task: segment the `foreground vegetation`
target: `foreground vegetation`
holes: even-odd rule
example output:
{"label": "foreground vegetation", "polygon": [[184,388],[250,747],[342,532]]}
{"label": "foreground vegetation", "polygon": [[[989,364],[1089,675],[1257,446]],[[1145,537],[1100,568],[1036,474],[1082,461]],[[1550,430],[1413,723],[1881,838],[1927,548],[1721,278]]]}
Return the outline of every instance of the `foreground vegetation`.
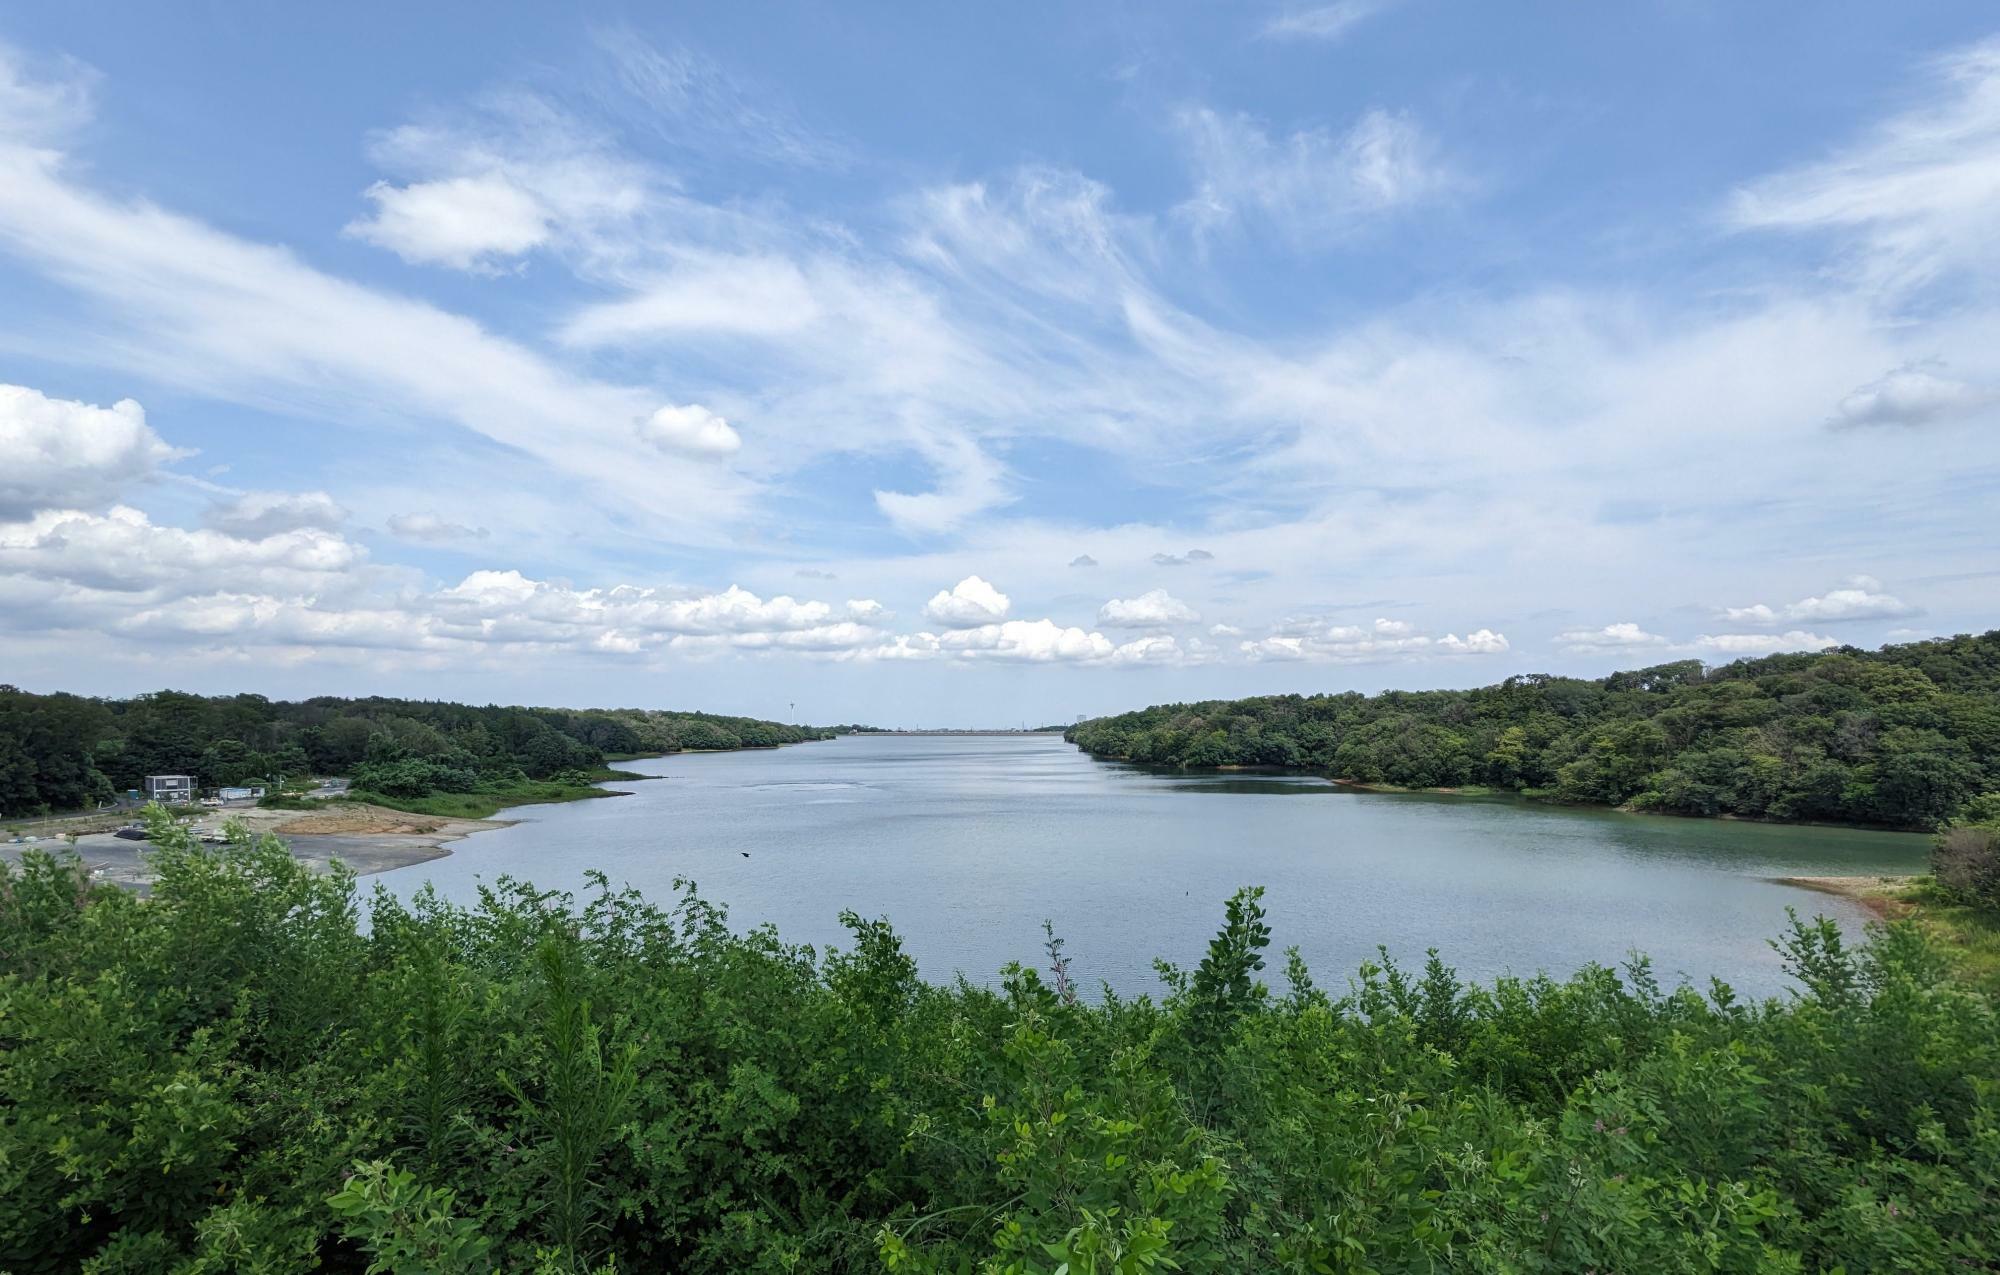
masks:
{"label": "foreground vegetation", "polygon": [[1980,795],[2000,793],[2000,631],[1882,648],[1771,656],[1709,669],[1691,659],[1591,680],[1528,674],[1476,690],[1269,697],[1160,706],[1077,724],[1065,736],[1095,756],[1185,767],[1249,765],[1313,768],[1351,781],[1411,788],[1484,788],[1676,814],[1839,822],[1923,829],[1962,814]]}
{"label": "foreground vegetation", "polygon": [[1469,987],[1436,959],[1419,972],[1376,963],[1325,989],[1291,956],[1278,991],[1259,982],[1268,938],[1255,891],[1239,893],[1199,967],[1162,970],[1162,997],[1080,999],[1053,937],[1045,971],[1010,966],[997,987],[925,985],[886,924],[850,916],[850,949],[816,954],[763,929],[741,937],[690,890],[661,907],[602,887],[584,901],[497,882],[474,909],[376,895],[362,930],[351,876],[315,877],[270,843],[204,850],[162,827],[152,900],[92,885],[76,863],[35,854],[0,875],[0,1268],[13,1272],[646,1270],[754,1272],[1899,1271],[1992,1269],[2000,1256],[2000,1022],[1993,997],[1952,978],[1943,954],[1909,923],[1887,925],[1854,951],[1830,923],[1796,923],[1779,945],[1801,988],[1796,999],[1746,1005],[1723,988],[1662,990],[1644,964]]}
{"label": "foreground vegetation", "polygon": [[[88,807],[139,786],[148,774],[189,774],[205,787],[317,774],[347,776],[377,800],[407,810],[420,801],[487,813],[506,805],[589,796],[607,757],[770,746],[830,737],[831,731],[738,717],[641,709],[583,710],[489,706],[385,698],[273,701],[257,695],[205,697],[167,690],[120,701],[61,694],[38,695],[0,684],[0,817],[25,817]],[[567,797],[542,795],[532,785],[551,781],[570,790]],[[477,800],[436,800],[452,793]]]}

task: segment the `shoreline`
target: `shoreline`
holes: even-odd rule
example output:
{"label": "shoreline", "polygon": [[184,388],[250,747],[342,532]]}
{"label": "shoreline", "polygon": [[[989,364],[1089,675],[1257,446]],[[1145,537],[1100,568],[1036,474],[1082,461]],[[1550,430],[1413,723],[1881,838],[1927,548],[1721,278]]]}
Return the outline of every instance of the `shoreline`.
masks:
{"label": "shoreline", "polygon": [[[469,819],[414,814],[378,806],[358,804],[337,809],[305,812],[251,808],[223,812],[223,818],[198,820],[194,827],[208,832],[232,823],[241,823],[252,836],[275,835],[284,843],[294,859],[325,872],[336,858],[359,876],[368,876],[450,856],[449,844],[474,833],[508,826],[517,821],[497,818]],[[74,837],[48,837],[30,847],[5,846],[12,853],[31,848],[55,852],[71,849],[89,867],[94,880],[146,892],[154,878],[145,859],[152,843],[125,839],[95,831]]]}
{"label": "shoreline", "polygon": [[1770,882],[1844,898],[1861,906],[1877,919],[1892,920],[1908,916],[1916,907],[1902,896],[1917,878],[1913,876],[1776,876],[1764,878]]}
{"label": "shoreline", "polygon": [[1447,796],[1481,800],[1497,799],[1567,810],[1605,812],[1657,818],[1784,827],[1819,828],[1928,837],[1926,830],[1869,823],[1761,818],[1731,813],[1707,815],[1560,800],[1537,791],[1516,790],[1479,785],[1448,787],[1408,787],[1335,776],[1315,767],[1268,764],[1229,764],[1195,767],[1136,761],[1128,757],[1094,753],[1067,739],[1069,744],[1094,761],[1131,766],[1155,773],[1190,775],[1275,774],[1318,778],[1336,787],[1379,795],[1418,795]]}

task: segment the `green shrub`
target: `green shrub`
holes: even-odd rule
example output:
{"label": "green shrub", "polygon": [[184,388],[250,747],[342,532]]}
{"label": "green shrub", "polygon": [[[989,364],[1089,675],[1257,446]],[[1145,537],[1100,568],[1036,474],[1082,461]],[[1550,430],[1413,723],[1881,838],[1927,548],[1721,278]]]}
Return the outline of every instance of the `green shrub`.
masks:
{"label": "green shrub", "polygon": [[150,900],[92,883],[76,859],[33,852],[0,869],[0,1271],[162,1271],[1215,1272],[1991,1270],[2000,1259],[2000,1027],[1993,998],[1950,980],[1937,953],[1908,925],[1881,926],[1858,948],[1828,923],[1796,921],[1778,945],[1798,988],[1787,1000],[1744,1005],[1724,988],[1663,990],[1646,964],[1466,985],[1435,954],[1416,972],[1383,957],[1331,992],[1290,952],[1281,995],[1259,981],[1269,937],[1256,890],[1239,893],[1199,967],[1167,968],[1162,996],[1081,998],[1051,934],[1051,976],[1009,965],[994,986],[925,984],[888,923],[850,915],[845,951],[792,947],[767,928],[740,933],[689,888],[656,905],[595,878],[582,900],[501,879],[471,908],[375,891],[364,930],[352,875],[316,876],[267,839],[205,850],[161,824]]}

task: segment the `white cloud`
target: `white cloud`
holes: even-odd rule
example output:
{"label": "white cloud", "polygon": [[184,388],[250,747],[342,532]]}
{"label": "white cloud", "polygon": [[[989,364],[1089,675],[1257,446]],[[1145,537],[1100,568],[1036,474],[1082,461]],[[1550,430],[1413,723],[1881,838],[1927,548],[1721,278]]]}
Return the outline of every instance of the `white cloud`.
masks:
{"label": "white cloud", "polygon": [[746,85],[720,65],[681,46],[657,46],[629,27],[610,27],[596,31],[596,43],[611,65],[610,80],[643,105],[645,117],[671,145],[722,155],[734,162],[746,158],[810,168],[840,168],[850,159],[846,144],[805,124],[796,113],[780,104],[776,92],[768,87]]}
{"label": "white cloud", "polygon": [[1842,587],[1776,608],[1763,604],[1724,609],[1724,617],[1732,622],[1766,625],[1788,622],[1829,623],[1876,619],[1901,618],[1921,614],[1920,609],[1885,591],[1879,580],[1866,576],[1851,577]]}
{"label": "white cloud", "polygon": [[1004,467],[980,449],[976,442],[962,435],[928,434],[918,441],[918,449],[940,472],[940,482],[930,491],[915,494],[879,489],[873,494],[878,508],[899,530],[934,533],[952,530],[977,513],[1008,501],[1003,482]]}
{"label": "white cloud", "polygon": [[549,215],[535,197],[497,172],[413,183],[401,187],[378,181],[363,193],[377,205],[372,216],[349,223],[344,232],[390,250],[410,263],[447,265],[463,270],[491,266],[496,260],[516,257],[547,242],[550,236]]}
{"label": "white cloud", "polygon": [[[1504,653],[1511,648],[1506,636],[1487,627],[1474,630],[1461,637],[1453,632],[1437,638],[1420,633],[1409,623],[1379,618],[1369,626],[1333,624],[1322,620],[1293,620],[1266,637],[1239,641],[1237,650],[1254,661],[1310,661],[1340,663],[1363,663],[1447,656],[1491,655]],[[1212,632],[1222,636],[1222,625]]]}
{"label": "white cloud", "polygon": [[638,431],[642,439],[662,451],[684,453],[701,457],[723,457],[736,452],[741,446],[741,438],[725,419],[699,404],[663,406],[639,422]]}
{"label": "white cloud", "polygon": [[1246,115],[1225,115],[1206,107],[1181,111],[1176,122],[1196,174],[1196,191],[1177,211],[1200,232],[1209,232],[1252,219],[1270,227],[1301,249],[1351,231],[1383,212],[1432,198],[1451,189],[1458,182],[1427,134],[1405,115],[1372,109],[1343,134],[1304,129],[1276,141]]}
{"label": "white cloud", "polygon": [[0,524],[0,572],[101,592],[140,593],[155,590],[252,590],[272,582],[306,591],[327,588],[366,557],[362,550],[333,533],[310,528],[247,539],[214,530],[187,530],[157,525],[139,510],[118,506],[101,515],[80,510],[43,510],[22,521]]}
{"label": "white cloud", "polygon": [[1153,564],[1161,566],[1176,567],[1214,560],[1215,555],[1208,550],[1197,548],[1188,551],[1181,556],[1165,552],[1157,552],[1152,555]]}
{"label": "white cloud", "polygon": [[309,528],[335,530],[348,518],[348,512],[323,491],[297,492],[252,491],[242,494],[230,502],[212,507],[204,517],[208,525],[235,536],[258,539],[285,532]]}
{"label": "white cloud", "polygon": [[1879,583],[1863,578],[1843,588],[1832,590],[1821,596],[1808,597],[1787,607],[1784,614],[1787,619],[1814,622],[1834,622],[1869,619],[1900,618],[1919,614],[1919,609],[1894,596],[1881,591]]}
{"label": "white cloud", "polygon": [[1567,649],[1576,651],[1610,650],[1666,644],[1667,638],[1643,630],[1637,623],[1628,621],[1609,624],[1594,630],[1570,630],[1558,634],[1556,641]]}
{"label": "white cloud", "polygon": [[890,618],[890,614],[879,601],[871,599],[849,599],[846,604],[846,611],[851,620],[872,624],[882,622]]}
{"label": "white cloud", "polygon": [[101,315],[83,338],[71,333],[59,348],[114,350],[117,364],[200,393],[285,408],[336,422],[351,420],[362,403],[372,414],[407,421],[448,422],[524,454],[552,472],[587,481],[610,505],[645,511],[654,534],[710,541],[740,512],[749,490],[740,478],[634,456],[629,423],[658,405],[658,391],[572,375],[520,343],[497,337],[464,316],[319,272],[284,248],[249,241],[153,205],[100,194],[72,174],[78,167],[60,152],[10,142],[0,133],[0,247],[26,266],[95,302]]}
{"label": "white cloud", "polygon": [[147,424],[142,406],[128,398],[106,408],[71,400],[52,399],[31,388],[0,383],[0,518],[18,516],[39,509],[97,505],[111,501],[128,485],[151,477],[158,467],[183,454],[168,446]]}
{"label": "white cloud", "polygon": [[1395,0],[1337,0],[1337,2],[1300,10],[1289,10],[1274,17],[1260,29],[1264,38],[1284,40],[1309,40],[1331,42],[1345,37],[1355,26],[1391,7]]}
{"label": "white cloud", "polygon": [[1831,423],[1843,427],[1897,426],[1913,428],[1963,419],[2000,404],[2000,391],[1975,386],[1945,376],[1920,364],[1913,364],[1895,370],[1850,392],[1838,405]]}
{"label": "white cloud", "polygon": [[1110,599],[1099,610],[1098,623],[1112,627],[1135,628],[1163,627],[1199,621],[1200,615],[1186,603],[1173,597],[1165,589],[1153,589],[1133,599]]}
{"label": "white cloud", "polygon": [[1073,568],[1091,568],[1099,565],[1096,559],[1086,553],[1078,555],[1070,561],[1069,566]]}
{"label": "white cloud", "polygon": [[648,275],[637,281],[631,296],[590,306],[569,319],[557,333],[563,343],[585,347],[638,344],[677,334],[726,332],[770,339],[805,330],[827,316],[819,294],[838,287],[827,279],[809,279],[797,264],[781,257],[732,255],[685,252],[672,270]]}
{"label": "white cloud", "polygon": [[1437,649],[1452,654],[1464,654],[1485,655],[1505,653],[1511,647],[1505,636],[1492,630],[1483,628],[1467,633],[1463,639],[1455,634],[1448,634],[1437,640]]}
{"label": "white cloud", "polygon": [[1761,625],[1777,624],[1781,618],[1778,612],[1768,605],[1762,603],[1739,608],[1725,608],[1724,617],[1731,622]]}
{"label": "white cloud", "polygon": [[1838,639],[1799,630],[1794,630],[1779,634],[1728,634],[1699,636],[1694,643],[1696,647],[1732,657],[1768,654],[1791,651],[1818,652],[1840,645]]}
{"label": "white cloud", "polygon": [[489,535],[488,528],[454,522],[434,513],[418,511],[391,515],[387,521],[388,530],[398,538],[419,543],[442,543],[485,538]]}
{"label": "white cloud", "polygon": [[973,575],[963,579],[949,591],[941,590],[932,597],[924,608],[925,618],[954,629],[968,629],[1004,620],[1010,609],[1010,599],[981,577]]}
{"label": "white cloud", "polygon": [[1992,211],[2000,201],[2000,39],[1990,39],[1939,59],[1935,66],[1937,91],[1930,101],[1891,118],[1830,159],[1774,175],[1738,191],[1728,210],[1729,218],[1740,228],[1842,233],[1859,276],[1875,286],[1897,290],[1932,283],[1955,265],[1988,268],[2000,263],[2000,248],[1992,233]]}
{"label": "white cloud", "polygon": [[940,647],[945,652],[969,658],[1032,662],[1092,662],[1111,658],[1116,648],[1103,634],[1059,625],[1047,618],[1036,620],[1013,620],[971,628],[953,629],[937,636]]}
{"label": "white cloud", "polygon": [[57,144],[84,126],[92,116],[96,73],[70,59],[63,59],[60,74],[43,80],[32,76],[22,57],[14,50],[0,42],[0,136],[32,144]]}
{"label": "white cloud", "polygon": [[1176,665],[1188,662],[1196,653],[1182,648],[1176,638],[1170,635],[1150,635],[1119,645],[1111,652],[1110,660],[1115,665]]}

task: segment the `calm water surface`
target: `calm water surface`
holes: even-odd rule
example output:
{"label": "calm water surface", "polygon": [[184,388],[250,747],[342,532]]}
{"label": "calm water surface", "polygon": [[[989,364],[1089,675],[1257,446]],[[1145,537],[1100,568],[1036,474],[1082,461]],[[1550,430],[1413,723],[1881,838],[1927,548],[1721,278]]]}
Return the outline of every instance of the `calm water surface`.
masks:
{"label": "calm water surface", "polygon": [[1785,982],[1766,940],[1780,932],[1788,905],[1858,925],[1866,918],[1845,900],[1762,881],[1772,875],[1853,875],[1921,871],[1928,842],[1919,835],[1677,819],[1549,808],[1508,800],[1357,792],[1304,776],[1182,776],[1092,760],[1057,737],[862,737],[767,751],[672,756],[628,765],[664,779],[631,784],[632,796],[509,811],[520,823],[455,842],[451,856],[375,877],[401,896],[430,881],[450,899],[474,901],[477,883],[508,873],[546,887],[579,888],[591,867],[665,902],[675,877],[688,877],[741,928],[772,921],[788,941],[845,945],[841,910],[891,918],[927,977],[989,980],[1007,960],[1039,960],[1043,917],[1053,920],[1081,976],[1129,994],[1156,989],[1152,958],[1198,962],[1234,888],[1266,885],[1275,980],[1283,946],[1298,944],[1321,984],[1338,987],[1379,944],[1406,961],[1433,945],[1466,976],[1570,970],[1644,950],[1667,981],[1721,976],[1745,993],[1772,994]]}

